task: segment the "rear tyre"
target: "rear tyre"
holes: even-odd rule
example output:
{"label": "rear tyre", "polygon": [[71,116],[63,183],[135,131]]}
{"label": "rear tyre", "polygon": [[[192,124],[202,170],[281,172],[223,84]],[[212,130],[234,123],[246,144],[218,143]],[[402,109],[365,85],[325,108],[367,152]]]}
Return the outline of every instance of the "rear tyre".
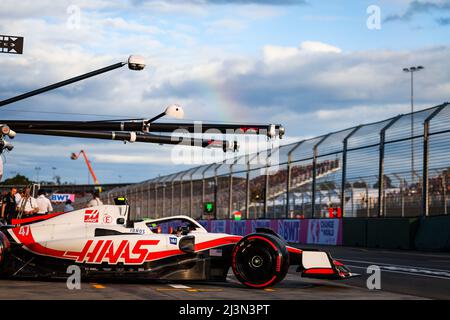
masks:
{"label": "rear tyre", "polygon": [[275,285],[285,277],[289,267],[289,254],[283,240],[273,235],[262,233],[255,233],[247,236],[240,240],[235,246],[232,253],[232,268],[235,275],[238,280],[247,287],[256,288],[264,288]]}
{"label": "rear tyre", "polygon": [[4,233],[0,232],[0,277],[6,275],[7,271],[6,269],[7,261],[10,251],[10,243],[6,236],[5,237]]}

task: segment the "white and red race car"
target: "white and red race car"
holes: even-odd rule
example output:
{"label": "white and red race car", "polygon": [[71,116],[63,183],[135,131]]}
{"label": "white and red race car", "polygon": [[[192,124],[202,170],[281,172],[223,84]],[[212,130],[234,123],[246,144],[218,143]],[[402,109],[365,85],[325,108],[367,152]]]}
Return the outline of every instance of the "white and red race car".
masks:
{"label": "white and red race car", "polygon": [[89,279],[96,278],[144,279],[225,281],[230,267],[238,280],[246,286],[254,288],[263,288],[274,285],[285,277],[290,265],[298,265],[297,271],[304,277],[328,279],[345,279],[353,276],[348,269],[325,252],[309,250],[302,250],[287,245],[281,237],[269,229],[257,229],[255,233],[243,237],[233,235],[207,232],[199,223],[187,216],[176,216],[152,220],[130,221],[129,216],[129,205],[117,203],[114,205],[105,205],[63,213],[58,213],[15,220],[9,225],[0,225],[0,277],[37,277],[41,278],[66,277],[68,266],[75,265],[80,267],[82,276]]}

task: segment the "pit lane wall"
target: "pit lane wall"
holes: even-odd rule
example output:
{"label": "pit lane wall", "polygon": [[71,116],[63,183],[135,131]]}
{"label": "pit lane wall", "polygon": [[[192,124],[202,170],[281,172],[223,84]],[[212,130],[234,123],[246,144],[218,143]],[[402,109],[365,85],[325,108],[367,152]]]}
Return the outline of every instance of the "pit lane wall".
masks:
{"label": "pit lane wall", "polygon": [[276,220],[243,220],[239,221],[231,220],[203,220],[199,221],[209,232],[220,233],[226,233],[244,236],[253,232],[258,228],[269,228],[282,236],[286,240],[291,243],[308,244],[333,245],[343,245],[343,223],[342,219],[304,219],[300,220],[284,219],[278,219]]}

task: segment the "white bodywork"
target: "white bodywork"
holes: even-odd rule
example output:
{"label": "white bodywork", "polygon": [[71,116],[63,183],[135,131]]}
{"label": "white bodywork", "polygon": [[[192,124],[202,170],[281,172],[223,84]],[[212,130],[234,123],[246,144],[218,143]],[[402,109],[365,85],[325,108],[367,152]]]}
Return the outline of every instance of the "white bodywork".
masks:
{"label": "white bodywork", "polygon": [[305,269],[318,268],[330,268],[332,267],[330,261],[326,252],[314,251],[303,251],[302,256],[302,264]]}
{"label": "white bodywork", "polygon": [[[237,242],[241,237],[224,234],[209,233],[199,224],[194,220],[185,216],[180,216],[136,222],[132,228],[127,228],[126,224],[129,206],[102,205],[61,214],[46,220],[16,227],[8,231],[17,243],[23,244],[26,249],[36,254],[58,258],[74,260],[79,263],[99,264],[104,263],[113,264],[122,263],[128,265],[137,265],[183,253],[178,246],[181,235],[153,233],[147,224],[163,222],[169,220],[177,219],[192,223],[196,227],[189,234],[195,236],[195,248],[199,251]],[[99,228],[116,234],[95,236]]]}

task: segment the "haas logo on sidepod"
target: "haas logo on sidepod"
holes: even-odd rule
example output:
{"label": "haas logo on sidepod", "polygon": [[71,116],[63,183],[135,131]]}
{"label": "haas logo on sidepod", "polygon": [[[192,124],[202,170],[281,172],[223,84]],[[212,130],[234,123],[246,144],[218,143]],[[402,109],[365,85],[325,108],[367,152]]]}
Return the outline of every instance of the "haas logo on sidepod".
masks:
{"label": "haas logo on sidepod", "polygon": [[160,240],[140,240],[133,244],[127,240],[123,240],[119,242],[115,242],[112,240],[88,240],[85,245],[82,251],[71,255],[76,258],[76,262],[82,262],[97,264],[104,262],[111,264],[116,264],[120,262],[127,264],[142,264],[149,258],[150,252],[150,247],[158,244]]}
{"label": "haas logo on sidepod", "polygon": [[97,210],[85,210],[84,217],[84,222],[87,223],[98,223],[99,221],[99,211]]}

